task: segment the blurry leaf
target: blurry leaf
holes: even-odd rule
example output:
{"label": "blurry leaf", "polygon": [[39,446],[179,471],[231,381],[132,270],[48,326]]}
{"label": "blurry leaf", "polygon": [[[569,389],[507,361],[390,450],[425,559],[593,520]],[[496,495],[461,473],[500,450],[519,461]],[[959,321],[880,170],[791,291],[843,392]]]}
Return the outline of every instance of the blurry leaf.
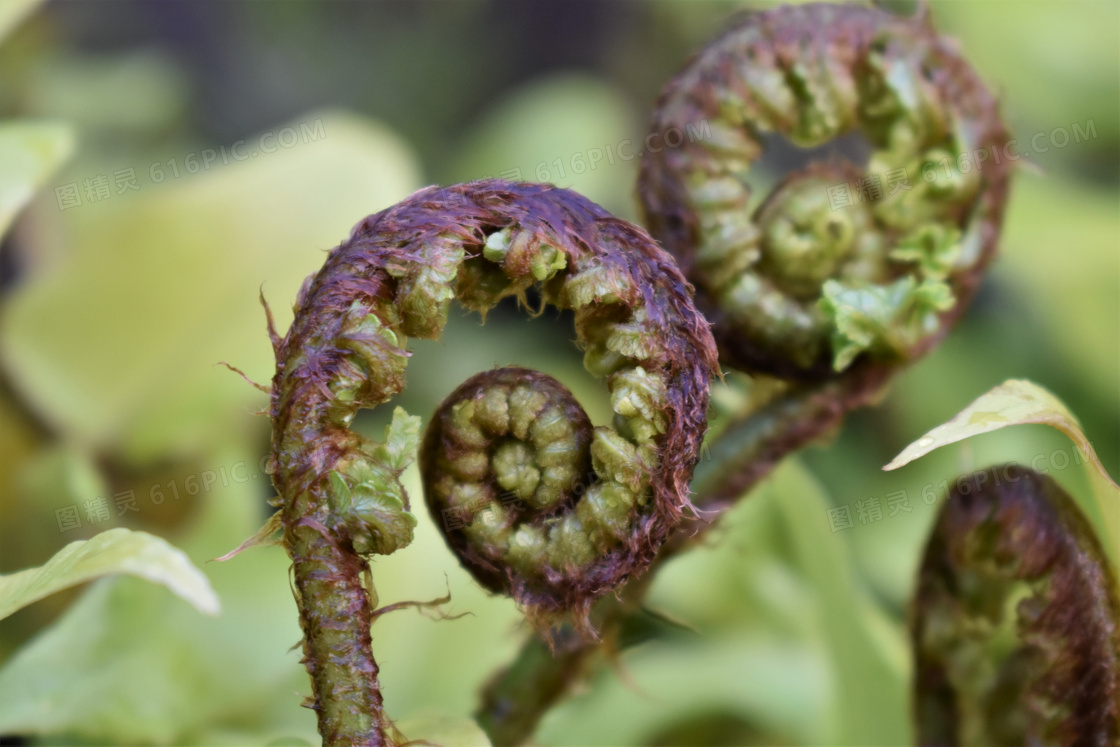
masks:
{"label": "blurry leaf", "polygon": [[889,285],[864,287],[850,286],[835,280],[825,280],[819,306],[835,329],[831,341],[834,354],[834,367],[837,371],[844,370],[858,354],[866,350],[884,350],[891,353],[902,353],[910,347],[936,323],[936,313],[952,307],[954,299],[947,283],[928,280],[918,284],[912,277],[906,277]]}
{"label": "blurry leaf", "polygon": [[[1015,133],[1025,152],[1033,150],[1029,140],[1037,133],[1094,119],[1101,139],[1089,144],[1100,151],[1110,152],[1118,134],[1117,87],[1117,50],[1120,45],[1120,32],[1115,3],[1083,1],[1077,2],[1034,2],[1022,5],[1017,12],[1009,14],[1005,4],[994,2],[934,2],[931,14],[936,27],[959,39],[963,54],[999,95],[1006,115],[1030,128]],[[1044,163],[1083,156],[1082,148],[1058,149],[1051,143],[1047,153],[1031,155]],[[1024,45],[1022,39],[1038,39],[1038,44]]]}
{"label": "blurry leaf", "polygon": [[1044,424],[1058,429],[1071,439],[1095,471],[1094,502],[1095,516],[1090,511],[1090,519],[1095,520],[1099,529],[1102,521],[1107,540],[1105,544],[1115,563],[1120,559],[1120,488],[1106,471],[1076,418],[1053,394],[1034,383],[1022,380],[1009,380],[982,395],[946,423],[938,426],[908,446],[886,466],[885,470],[896,469],[942,446],[1012,425],[1027,424]]}
{"label": "blurry leaf", "polygon": [[643,605],[624,621],[618,636],[618,646],[621,652],[637,646],[648,641],[681,635],[697,635],[697,631],[694,627],[670,614],[647,605]]}
{"label": "blurry leaf", "polygon": [[490,176],[530,182],[542,181],[574,189],[621,217],[634,217],[632,194],[643,133],[624,95],[596,78],[570,75],[533,81],[495,104],[465,138],[459,149],[460,156],[449,174],[450,181],[468,181]]}
{"label": "blurry leaf", "polygon": [[1009,380],[994,388],[975,400],[949,421],[933,429],[911,444],[882,469],[891,470],[899,468],[937,448],[983,433],[1018,424],[1049,424],[1067,434],[1086,454],[1105,478],[1111,480],[1100,463],[1087,438],[1082,432],[1078,421],[1053,394],[1032,382],[1021,380]]}
{"label": "blurry leaf", "polygon": [[[1103,462],[1116,476],[1117,463],[1108,459],[1118,451],[1120,396],[1120,316],[1115,312],[1120,292],[1120,274],[1116,269],[1120,232],[1115,193],[1100,186],[1073,181],[1051,172],[1042,177],[1020,172],[1012,189],[999,256],[983,289],[957,329],[925,359],[897,375],[882,412],[891,431],[915,437],[962,408],[962,395],[983,392],[1005,379],[1020,377],[1046,382],[1058,391],[1086,427]],[[1015,459],[1025,465],[1035,456],[1069,448],[1064,435],[1051,428],[1006,429],[933,454],[899,472],[884,473],[880,478],[855,472],[856,460],[875,460],[880,466],[899,450],[899,445],[880,444],[870,433],[848,432],[848,451],[830,451],[831,473],[845,478],[843,498],[879,495],[907,487],[913,495],[952,476]],[[924,546],[935,512],[919,500],[909,522],[899,518],[851,533],[864,570],[895,589],[878,586],[896,606],[910,598],[916,571],[907,548]],[[1060,480],[1091,520],[1095,521],[1089,470],[1065,469]],[[935,21],[939,9],[964,5],[944,2],[934,8]],[[891,453],[871,454],[870,450],[894,449]],[[904,552],[908,562],[896,562]]]}
{"label": "blurry leaf", "polygon": [[41,449],[30,458],[25,460],[18,470],[18,490],[47,512],[68,504],[77,504],[111,492],[92,455],[75,445],[54,443]]}
{"label": "blurry leaf", "polygon": [[684,717],[667,728],[646,736],[644,743],[647,747],[725,747],[732,744],[741,747],[773,747],[796,744],[791,741],[773,737],[760,731],[755,724],[735,714],[715,709],[699,710],[693,715]]}
{"label": "blurry leaf", "polygon": [[269,728],[254,731],[230,729],[217,729],[192,735],[195,744],[204,745],[208,747],[232,747],[244,745],[246,747],[314,747],[323,743],[315,727],[297,735],[291,729],[281,730]]}
{"label": "blurry leaf", "polygon": [[133,138],[170,129],[183,119],[186,106],[190,99],[187,76],[170,54],[156,49],[143,49],[110,55],[78,55],[62,51],[30,69],[22,109],[32,114],[46,113],[73,123],[85,136],[109,136],[115,139]]}
{"label": "blurry leaf", "polygon": [[115,528],[99,534],[89,540],[80,540],[69,544],[57,553],[43,566],[0,576],[0,619],[15,611],[57,591],[106,575],[118,573],[131,574],[165,586],[201,612],[217,616],[220,610],[220,604],[207,578],[193,565],[183,553],[162,539],[144,532]]}
{"label": "blurry leaf", "polygon": [[[82,737],[97,743],[194,744],[213,743],[195,736],[219,728],[277,736],[314,734],[314,713],[298,706],[308,680],[297,653],[288,649],[300,639],[297,613],[288,583],[289,560],[281,550],[242,554],[234,562],[211,566],[209,576],[224,606],[220,617],[202,617],[161,590],[124,576],[95,582],[61,617],[11,657],[0,671],[0,733]],[[180,545],[197,562],[214,556],[246,534],[259,522],[259,484],[249,481],[203,497],[202,514]],[[229,464],[248,458],[241,454],[214,463]]]}
{"label": "blurry leaf", "polygon": [[447,717],[434,716],[409,719],[396,724],[398,730],[410,741],[438,745],[442,747],[490,747],[491,743],[485,734],[473,719],[461,717]]}
{"label": "blurry leaf", "polygon": [[694,638],[675,644],[651,643],[626,655],[621,662],[629,687],[615,671],[605,670],[588,690],[562,703],[547,714],[534,739],[541,744],[609,745],[642,743],[648,736],[670,727],[681,718],[718,709],[739,715],[770,733],[792,737],[802,744],[837,744],[823,737],[828,728],[819,718],[827,707],[830,688],[829,673],[819,653],[770,634],[731,634],[703,641]]}
{"label": "blurry leaf", "polygon": [[0,4],[0,40],[4,39],[16,26],[40,4],[43,0],[3,0]]}
{"label": "blurry leaf", "polygon": [[[289,585],[290,560],[280,548],[262,548],[207,569],[224,607],[220,618],[200,617],[164,592],[124,577],[94,584],[64,615],[9,660],[0,672],[0,733],[85,737],[98,743],[265,744],[282,737],[305,739],[315,734],[314,712],[299,705],[311,686],[300,660],[298,614]],[[379,560],[373,572],[380,598],[387,603],[439,595],[451,586],[453,613],[468,611],[473,614],[459,619],[429,619],[410,609],[379,617],[373,635],[389,714],[405,723],[439,703],[442,712],[465,718],[476,704],[476,690],[495,664],[512,655],[519,639],[510,633],[525,623],[510,599],[487,594],[461,569],[431,521],[422,521],[411,549]],[[203,496],[203,514],[179,543],[196,563],[223,553],[260,525],[261,485],[250,480]],[[416,496],[421,493],[415,464],[404,475],[405,486]],[[241,452],[213,457],[214,465],[254,460]]]}
{"label": "blurry leaf", "polygon": [[243,409],[262,404],[262,395],[216,363],[226,359],[260,382],[270,380],[275,365],[258,300],[260,288],[271,298],[281,331],[291,320],[290,306],[304,278],[322,265],[325,250],[337,244],[360,218],[405,196],[419,184],[415,162],[406,145],[386,129],[351,116],[325,114],[304,119],[304,123],[322,121],[317,139],[176,179],[167,171],[163,184],[113,198],[115,202],[85,204],[62,213],[71,253],[48,271],[33,277],[13,293],[0,321],[0,358],[17,389],[52,427],[90,446],[120,450],[137,461],[173,452],[201,451],[248,425]]}
{"label": "blurry leaf", "polygon": [[[1044,344],[1045,357],[1052,358],[1107,402],[1115,403],[1120,384],[1117,363],[1120,358],[1120,317],[1115,313],[1120,291],[1120,275],[1116,270],[1117,247],[1120,243],[1120,222],[1117,217],[1115,193],[1049,175],[1037,179],[1025,174],[1017,182],[1010,198],[1003,248],[1004,254],[995,272],[1007,274],[1015,283],[1010,292],[1018,292],[1039,313],[1026,320],[1040,326],[1042,334],[1032,333],[1032,350]],[[1068,247],[1069,251],[1055,251],[1055,247]]]}
{"label": "blurry leaf", "polygon": [[72,129],[59,123],[22,121],[0,123],[0,235],[6,232],[16,214],[29,202],[35,192],[61,163],[68,158],[73,149],[74,141]]}
{"label": "blurry leaf", "polygon": [[[42,561],[45,548],[57,549],[59,542],[59,531],[52,520],[57,517],[48,514],[45,522],[43,507],[57,508],[63,504],[74,502],[56,497],[71,494],[71,488],[83,484],[85,477],[98,477],[95,470],[83,460],[72,459],[69,450],[61,449],[53,450],[44,458],[42,442],[45,436],[27,416],[26,412],[5,392],[0,395],[0,522],[0,568],[17,568],[30,566]],[[0,627],[0,659],[22,634],[29,631],[34,618],[52,606],[49,602],[23,617],[29,625],[25,628],[22,620]]]}
{"label": "blurry leaf", "polygon": [[831,532],[826,510],[832,506],[822,486],[796,462],[789,462],[777,471],[769,489],[791,539],[793,556],[816,592],[823,642],[834,666],[834,713],[839,723],[833,744],[889,745],[911,743],[907,681],[909,661],[901,627],[890,622],[868,594],[856,574],[845,534]]}

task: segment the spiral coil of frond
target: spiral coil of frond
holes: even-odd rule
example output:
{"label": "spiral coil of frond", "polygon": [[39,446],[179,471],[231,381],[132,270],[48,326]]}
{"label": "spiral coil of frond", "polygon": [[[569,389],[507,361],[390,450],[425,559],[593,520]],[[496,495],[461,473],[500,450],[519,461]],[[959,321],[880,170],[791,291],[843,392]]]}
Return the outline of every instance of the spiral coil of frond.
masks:
{"label": "spiral coil of frond", "polygon": [[[272,389],[274,482],[281,496],[285,543],[293,562],[305,639],[305,662],[313,679],[323,735],[341,743],[383,721],[368,628],[373,610],[361,577],[369,570],[363,556],[391,553],[410,543],[416,521],[399,477],[414,455],[419,421],[398,410],[382,444],[369,441],[348,428],[358,409],[385,403],[403,389],[408,337],[439,338],[452,300],[480,312],[535,285],[545,302],[573,311],[588,370],[606,380],[615,417],[612,425],[595,427],[558,381],[534,372],[507,368],[477,376],[441,409],[426,439],[423,460],[428,498],[437,521],[446,507],[467,513],[461,535],[443,528],[467,568],[488,588],[509,592],[532,613],[546,617],[568,611],[584,622],[589,603],[644,567],[690,505],[688,483],[705,427],[709,378],[716,373],[715,349],[707,324],[691,305],[690,289],[671,260],[644,232],[567,189],[492,180],[424,190],[362,222],[302,289],[288,336],[274,341],[278,366]],[[529,504],[542,512],[533,519],[522,515]],[[590,484],[580,497],[573,489],[586,477]]]}
{"label": "spiral coil of frond", "polygon": [[[925,20],[900,18],[878,9],[813,3],[752,14],[700,51],[660,93],[650,134],[706,133],[644,154],[639,189],[648,225],[697,287],[698,304],[712,322],[723,362],[738,368],[802,380],[820,380],[847,370],[860,358],[887,363],[912,360],[937,342],[968,304],[997,245],[1010,165],[1002,149],[1008,139],[993,97],[950,42],[937,35]],[[840,159],[817,161],[781,180],[757,205],[752,199],[751,166],[761,157],[767,137],[780,136],[802,148],[813,148],[858,131],[874,150],[865,168]]]}
{"label": "spiral coil of frond", "polygon": [[915,713],[920,744],[998,744],[1113,745],[1120,739],[1120,612],[1115,577],[1098,539],[1073,500],[1050,477],[1008,464],[981,472],[957,485],[948,495],[922,561],[917,595],[912,612],[912,636],[916,658]]}

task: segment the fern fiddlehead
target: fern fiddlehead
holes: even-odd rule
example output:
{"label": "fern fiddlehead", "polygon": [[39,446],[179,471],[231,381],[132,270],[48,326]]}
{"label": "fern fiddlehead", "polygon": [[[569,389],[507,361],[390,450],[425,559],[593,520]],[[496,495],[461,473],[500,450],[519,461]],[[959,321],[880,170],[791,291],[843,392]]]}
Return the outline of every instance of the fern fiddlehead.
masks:
{"label": "fern fiddlehead", "polygon": [[[615,416],[614,425],[594,427],[559,383],[539,373],[510,368],[484,373],[467,382],[440,410],[426,436],[422,459],[427,497],[437,520],[446,506],[466,512],[462,536],[447,532],[465,565],[487,588],[507,590],[532,613],[545,616],[571,610],[579,622],[591,602],[649,563],[662,541],[689,507],[688,482],[705,426],[709,379],[715,372],[715,348],[706,323],[691,305],[688,286],[672,262],[645,233],[566,189],[493,180],[423,191],[361,222],[300,291],[294,322],[283,340],[272,332],[278,367],[272,385],[273,479],[280,495],[284,542],[292,561],[308,668],[322,735],[329,745],[390,743],[369,636],[374,614],[366,555],[391,553],[410,543],[415,520],[399,476],[413,457],[419,422],[398,409],[384,443],[373,443],[348,428],[357,410],[386,402],[403,389],[408,337],[438,338],[453,300],[480,312],[535,285],[546,302],[575,312],[576,330],[590,372],[606,378]],[[584,479],[591,483],[579,500],[573,487]],[[501,493],[510,491],[517,500],[504,504]]]}
{"label": "fern fiddlehead", "polygon": [[[1000,158],[1007,136],[992,96],[950,43],[937,35],[925,20],[900,18],[876,9],[824,4],[780,8],[750,16],[700,51],[662,91],[653,115],[652,133],[682,132],[704,121],[712,135],[645,153],[638,189],[651,232],[675,256],[697,288],[698,303],[712,322],[724,364],[801,381],[830,378],[853,368],[859,359],[884,364],[912,360],[935,344],[968,304],[996,247],[1006,193],[1010,161]],[[767,137],[782,136],[800,148],[813,148],[855,131],[874,149],[865,168],[840,160],[818,161],[783,178],[758,205],[752,202],[750,166],[761,156]]]}
{"label": "fern fiddlehead", "polygon": [[1115,576],[1091,527],[1070,497],[1049,477],[1010,465],[978,473],[979,479],[957,485],[945,503],[923,557],[911,628],[916,660],[915,707],[919,743],[926,745],[994,744],[1113,745],[1120,739],[1120,610]]}
{"label": "fern fiddlehead", "polygon": [[[926,18],[906,19],[873,8],[811,3],[750,14],[697,53],[662,90],[653,113],[649,141],[665,145],[642,156],[638,190],[649,232],[674,256],[696,289],[696,304],[712,324],[723,366],[781,380],[772,399],[725,429],[711,444],[712,459],[697,467],[694,504],[712,513],[682,525],[662,548],[662,559],[677,552],[785,457],[839,425],[850,411],[877,401],[895,372],[933,348],[965,311],[996,251],[1011,167],[1002,149],[1007,139],[996,101],[951,42],[938,36]],[[479,718],[496,744],[516,744],[529,737],[543,712],[563,695],[597,652],[579,640],[553,660],[541,659],[538,642],[529,641],[516,662],[485,689]],[[752,168],[770,137],[782,137],[805,149],[853,133],[859,133],[873,149],[866,167],[836,159],[815,162],[784,177],[761,201],[751,199],[758,182]],[[646,586],[630,584],[619,605],[608,599],[600,611],[601,630],[616,630],[639,605]],[[851,204],[837,204],[832,189],[846,190]],[[707,127],[709,136],[684,138]]]}

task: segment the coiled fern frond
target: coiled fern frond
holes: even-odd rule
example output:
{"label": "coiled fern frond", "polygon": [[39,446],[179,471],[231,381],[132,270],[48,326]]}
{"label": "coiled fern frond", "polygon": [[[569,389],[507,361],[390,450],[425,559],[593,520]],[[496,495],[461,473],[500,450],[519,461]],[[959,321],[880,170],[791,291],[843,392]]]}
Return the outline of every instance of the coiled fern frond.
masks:
{"label": "coiled fern frond", "polygon": [[577,336],[589,371],[607,380],[615,422],[595,427],[561,384],[542,374],[512,368],[486,372],[470,380],[439,410],[425,439],[422,462],[427,497],[437,522],[448,507],[464,514],[462,529],[443,529],[466,566],[487,588],[509,592],[534,615],[549,617],[568,611],[584,626],[589,603],[645,567],[690,505],[688,484],[705,426],[709,378],[716,373],[715,348],[706,322],[692,306],[689,287],[671,260],[642,230],[613,217],[576,193],[547,186],[493,180],[424,190],[360,223],[301,289],[293,323],[284,339],[273,334],[278,369],[272,384],[273,479],[282,500],[283,541],[292,559],[304,637],[304,660],[312,679],[321,732],[329,744],[364,744],[388,741],[369,633],[374,611],[366,581],[369,554],[389,554],[409,544],[416,521],[399,478],[417,447],[419,420],[398,411],[383,443],[369,441],[349,428],[358,409],[385,403],[404,388],[408,337],[439,338],[453,300],[480,312],[535,285],[546,303],[574,311]]}
{"label": "coiled fern frond", "polygon": [[1115,745],[1120,739],[1120,611],[1115,575],[1090,525],[1071,498],[1050,477],[1008,464],[977,473],[972,481],[960,481],[947,497],[922,561],[911,627],[916,660],[915,711],[919,742],[924,745],[991,744]]}
{"label": "coiled fern frond", "polygon": [[[639,191],[650,232],[674,255],[697,288],[698,304],[714,325],[722,361],[737,368],[799,380],[832,378],[861,362],[882,365],[913,360],[937,342],[967,306],[996,247],[1011,166],[1002,149],[1008,140],[994,99],[952,43],[937,35],[924,19],[904,19],[876,9],[827,4],[784,7],[750,15],[701,50],[663,90],[654,111],[650,134],[707,132],[709,137],[680,138],[680,146],[651,149],[643,157]],[[815,161],[784,178],[760,201],[753,193],[751,170],[770,138],[781,137],[802,148],[814,148],[858,132],[873,150],[866,165],[836,159]]]}

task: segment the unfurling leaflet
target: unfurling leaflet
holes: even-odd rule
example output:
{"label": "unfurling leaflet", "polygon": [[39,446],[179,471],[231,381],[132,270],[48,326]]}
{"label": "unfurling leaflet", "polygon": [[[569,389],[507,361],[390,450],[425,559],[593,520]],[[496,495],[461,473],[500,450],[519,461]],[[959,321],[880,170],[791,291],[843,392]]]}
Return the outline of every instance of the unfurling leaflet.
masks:
{"label": "unfurling leaflet", "polygon": [[[653,115],[651,135],[677,138],[643,157],[639,189],[650,231],[678,260],[697,290],[698,304],[712,322],[724,364],[799,380],[821,380],[851,369],[861,359],[878,364],[911,361],[938,341],[969,302],[996,247],[1010,167],[1002,149],[1008,139],[992,96],[950,42],[939,37],[925,19],[905,19],[871,8],[814,3],[753,14],[702,49],[662,91]],[[763,199],[751,199],[760,177],[750,170],[769,139],[779,136],[802,148],[813,148],[850,133],[860,133],[873,150],[866,166],[839,160],[818,160],[780,180]]]}
{"label": "unfurling leaflet", "polygon": [[[292,327],[282,340],[274,338],[277,361],[272,397],[274,481],[281,496],[284,542],[292,561],[304,635],[304,660],[312,679],[321,732],[328,744],[367,744],[387,741],[369,630],[373,614],[365,555],[391,553],[409,544],[416,521],[399,477],[416,452],[420,420],[397,410],[384,443],[373,443],[348,428],[358,409],[385,403],[403,389],[408,337],[439,338],[452,300],[480,313],[535,286],[544,302],[574,312],[577,337],[589,372],[606,380],[615,419],[595,428],[564,386],[543,374],[511,368],[482,373],[466,383],[439,409],[423,441],[423,479],[431,511],[464,564],[486,588],[509,592],[542,621],[567,612],[584,624],[589,603],[648,565],[668,533],[690,509],[688,484],[705,428],[709,380],[716,372],[716,349],[704,318],[691,306],[690,289],[671,259],[641,229],[612,216],[576,193],[552,187],[491,180],[419,191],[404,201],[361,222],[301,290]],[[451,508],[461,527],[444,520]]]}
{"label": "unfurling leaflet", "polygon": [[916,660],[915,707],[919,742],[924,745],[1036,744],[1041,745],[1114,745],[1120,741],[1120,609],[1115,576],[1091,527],[1070,497],[1049,477],[1010,465],[981,471],[949,492],[921,564],[917,598],[912,613],[912,635]]}

